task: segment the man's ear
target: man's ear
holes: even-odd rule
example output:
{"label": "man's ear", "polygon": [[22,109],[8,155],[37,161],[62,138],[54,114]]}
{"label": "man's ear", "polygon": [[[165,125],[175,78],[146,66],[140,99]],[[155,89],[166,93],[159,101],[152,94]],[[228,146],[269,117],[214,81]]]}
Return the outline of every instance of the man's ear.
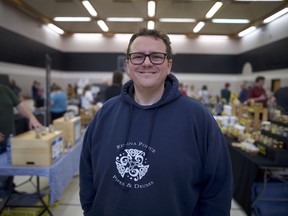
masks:
{"label": "man's ear", "polygon": [[169,75],[170,74],[172,69],[173,61],[174,60],[170,59],[168,61],[168,66],[169,70],[168,68],[168,74],[166,75]]}
{"label": "man's ear", "polygon": [[126,71],[128,76],[130,77],[130,73],[128,68],[129,60],[127,59],[126,58],[125,63]]}

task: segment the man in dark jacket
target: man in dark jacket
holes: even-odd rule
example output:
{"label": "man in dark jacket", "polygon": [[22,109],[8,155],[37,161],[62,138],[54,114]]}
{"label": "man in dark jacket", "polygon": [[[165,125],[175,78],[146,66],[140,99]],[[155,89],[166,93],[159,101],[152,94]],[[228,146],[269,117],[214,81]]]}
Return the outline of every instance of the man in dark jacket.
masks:
{"label": "man in dark jacket", "polygon": [[112,83],[105,91],[105,101],[106,101],[113,97],[120,95],[122,87],[123,76],[123,72],[119,71],[115,71],[113,74]]}
{"label": "man in dark jacket", "polygon": [[179,83],[176,77],[171,74],[172,62],[172,52],[168,36],[155,30],[143,29],[133,35],[128,46],[126,64],[127,72],[131,79],[123,86],[121,94],[107,101],[96,115],[85,134],[80,163],[80,200],[85,216],[109,216],[152,216],[156,215],[175,216],[184,216],[188,215],[199,216],[229,216],[232,196],[232,175],[230,157],[225,140],[214,118],[202,103],[182,94],[179,90]]}

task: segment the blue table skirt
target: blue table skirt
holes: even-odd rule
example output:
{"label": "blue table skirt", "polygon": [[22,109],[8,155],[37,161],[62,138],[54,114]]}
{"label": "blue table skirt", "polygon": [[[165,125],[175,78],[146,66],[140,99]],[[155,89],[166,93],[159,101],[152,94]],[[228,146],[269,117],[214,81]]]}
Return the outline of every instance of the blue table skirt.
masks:
{"label": "blue table skirt", "polygon": [[66,153],[62,155],[60,159],[59,159],[52,165],[48,167],[43,167],[21,166],[13,166],[7,162],[7,155],[8,154],[4,153],[0,155],[0,176],[42,176],[48,178],[48,182],[50,189],[50,205],[53,205],[55,201],[59,200],[64,190],[68,185],[72,179],[75,174],[78,173],[79,167],[80,157],[82,146],[82,139],[78,144],[74,146]]}

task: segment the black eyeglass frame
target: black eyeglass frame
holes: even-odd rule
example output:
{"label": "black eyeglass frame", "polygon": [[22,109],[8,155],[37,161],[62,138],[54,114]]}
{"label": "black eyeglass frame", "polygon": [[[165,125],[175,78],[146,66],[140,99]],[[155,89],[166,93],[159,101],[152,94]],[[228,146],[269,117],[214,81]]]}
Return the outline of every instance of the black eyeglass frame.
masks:
{"label": "black eyeglass frame", "polygon": [[[166,53],[158,52],[153,52],[149,54],[147,54],[139,52],[133,52],[135,53],[130,53],[128,54],[128,58],[133,65],[139,65],[143,64],[146,59],[146,57],[149,57],[150,62],[155,65],[160,65],[164,63],[166,58],[167,58],[168,55]],[[151,59],[151,55],[153,55],[154,54],[163,54],[164,56],[163,61],[160,63],[154,63]],[[140,63],[136,63],[136,64],[132,62],[131,55],[133,55],[134,54],[139,54],[144,56],[143,61]]]}

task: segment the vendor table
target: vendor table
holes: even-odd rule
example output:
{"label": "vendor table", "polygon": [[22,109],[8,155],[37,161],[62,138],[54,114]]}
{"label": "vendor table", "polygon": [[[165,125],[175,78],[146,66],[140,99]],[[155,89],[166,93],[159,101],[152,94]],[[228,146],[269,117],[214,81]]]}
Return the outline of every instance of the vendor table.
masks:
{"label": "vendor table", "polygon": [[234,186],[234,194],[233,196],[236,201],[243,209],[247,214],[248,216],[252,215],[253,205],[259,199],[258,197],[254,200],[252,200],[252,190],[253,184],[257,183],[263,183],[267,185],[267,174],[270,170],[274,170],[279,169],[288,168],[288,163],[280,163],[274,162],[262,156],[253,156],[245,152],[240,149],[236,148],[231,145],[232,141],[228,137],[227,139],[228,147],[230,152],[233,170]]}
{"label": "vendor table", "polygon": [[[72,147],[67,153],[63,154],[59,160],[58,160],[52,165],[48,167],[43,167],[21,166],[13,166],[7,162],[7,157],[6,153],[0,154],[0,176],[37,176],[37,187],[39,190],[39,178],[40,176],[48,178],[48,183],[50,190],[50,205],[53,205],[55,201],[59,200],[66,186],[68,186],[74,175],[78,173],[79,167],[80,156],[82,147],[82,139],[78,144]],[[50,211],[48,212],[52,215]]]}

